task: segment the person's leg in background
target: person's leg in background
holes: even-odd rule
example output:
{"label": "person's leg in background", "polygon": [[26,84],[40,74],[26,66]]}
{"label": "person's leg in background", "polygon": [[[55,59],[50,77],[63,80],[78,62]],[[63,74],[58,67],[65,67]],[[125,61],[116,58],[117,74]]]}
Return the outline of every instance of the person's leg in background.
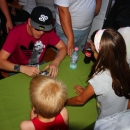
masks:
{"label": "person's leg in background", "polygon": [[91,25],[85,30],[74,30],[75,44],[75,46],[79,47],[79,50],[82,51],[83,51],[84,48],[88,38],[89,33],[91,29]]}
{"label": "person's leg in background", "polygon": [[57,34],[60,38],[66,45],[67,41],[67,38],[62,28],[59,24],[55,23],[54,28],[55,26],[55,30]]}

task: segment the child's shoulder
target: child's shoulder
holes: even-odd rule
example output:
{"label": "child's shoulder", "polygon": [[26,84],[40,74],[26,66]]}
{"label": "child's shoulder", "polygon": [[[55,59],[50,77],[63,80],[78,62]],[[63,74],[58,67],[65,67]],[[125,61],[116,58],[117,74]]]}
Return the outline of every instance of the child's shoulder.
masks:
{"label": "child's shoulder", "polygon": [[68,126],[68,122],[69,118],[67,109],[64,107],[61,111],[60,113],[66,125],[67,124]]}
{"label": "child's shoulder", "polygon": [[27,130],[32,129],[30,130],[35,130],[35,128],[31,120],[24,120],[26,121],[22,121],[20,125],[20,130]]}
{"label": "child's shoulder", "polygon": [[97,74],[95,74],[95,76],[90,80],[98,81],[96,82],[102,81],[111,80],[111,75],[109,70],[107,69],[103,71],[102,71]]}

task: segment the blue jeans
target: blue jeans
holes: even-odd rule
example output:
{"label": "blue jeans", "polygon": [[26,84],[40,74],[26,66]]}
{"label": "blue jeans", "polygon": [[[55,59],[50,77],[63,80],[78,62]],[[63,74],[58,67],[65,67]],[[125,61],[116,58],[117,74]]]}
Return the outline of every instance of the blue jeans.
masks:
{"label": "blue jeans", "polygon": [[130,110],[128,110],[118,113],[115,114],[104,118],[100,119],[96,121],[94,130],[130,130]]}
{"label": "blue jeans", "polygon": [[[88,37],[91,27],[91,25],[85,30],[73,30],[74,36],[75,47],[76,47],[80,48],[78,49],[82,51],[84,47]],[[62,29],[61,25],[60,25],[57,23],[55,23],[55,29],[57,34],[60,38],[66,45],[67,41],[67,38],[63,30]]]}

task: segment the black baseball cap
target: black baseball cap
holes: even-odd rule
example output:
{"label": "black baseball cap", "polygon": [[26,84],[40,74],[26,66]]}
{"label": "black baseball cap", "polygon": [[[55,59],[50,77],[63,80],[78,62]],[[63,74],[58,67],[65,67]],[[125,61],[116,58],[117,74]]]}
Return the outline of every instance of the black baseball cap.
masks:
{"label": "black baseball cap", "polygon": [[31,26],[32,26],[36,29],[40,31],[49,31],[53,28],[52,25],[52,18],[53,20],[52,12],[46,7],[42,6],[39,6],[35,7],[32,11],[30,16],[31,20],[30,22]]}

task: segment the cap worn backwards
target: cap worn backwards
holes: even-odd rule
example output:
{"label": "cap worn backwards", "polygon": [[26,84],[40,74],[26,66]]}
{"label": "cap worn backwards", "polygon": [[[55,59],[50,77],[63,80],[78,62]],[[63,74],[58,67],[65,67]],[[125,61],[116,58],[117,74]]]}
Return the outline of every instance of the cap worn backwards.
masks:
{"label": "cap worn backwards", "polygon": [[30,23],[31,25],[32,26],[36,29],[40,31],[50,31],[52,28],[52,20],[53,16],[52,18],[52,12],[46,7],[42,6],[38,6],[33,9],[30,17],[31,19]]}

